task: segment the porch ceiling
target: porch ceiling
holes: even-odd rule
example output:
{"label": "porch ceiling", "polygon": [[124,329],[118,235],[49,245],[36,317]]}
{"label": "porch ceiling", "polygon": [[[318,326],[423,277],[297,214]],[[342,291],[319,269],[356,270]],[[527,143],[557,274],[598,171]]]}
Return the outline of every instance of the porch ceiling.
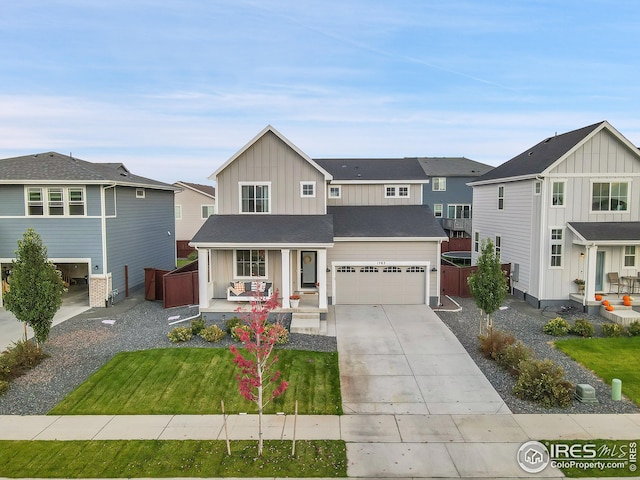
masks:
{"label": "porch ceiling", "polygon": [[569,222],[568,225],[578,238],[576,243],[617,244],[623,245],[640,244],[640,222]]}

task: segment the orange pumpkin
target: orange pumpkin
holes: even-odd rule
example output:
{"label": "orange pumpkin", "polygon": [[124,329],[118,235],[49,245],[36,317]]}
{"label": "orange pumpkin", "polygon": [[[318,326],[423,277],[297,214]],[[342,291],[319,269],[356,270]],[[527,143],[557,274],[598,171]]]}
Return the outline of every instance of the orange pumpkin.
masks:
{"label": "orange pumpkin", "polygon": [[623,305],[626,306],[631,306],[632,304],[631,300],[629,299],[624,299],[623,301]]}
{"label": "orange pumpkin", "polygon": [[623,298],[623,301],[628,301],[630,300],[630,296],[629,295],[625,295],[621,298]]}
{"label": "orange pumpkin", "polygon": [[598,294],[595,295],[595,300],[597,301],[601,301],[602,299],[602,295]]}
{"label": "orange pumpkin", "polygon": [[604,300],[602,303],[602,305],[606,306],[605,307],[610,305],[610,302],[608,300]]}
{"label": "orange pumpkin", "polygon": [[611,305],[607,305],[606,308],[607,311],[613,311],[614,309],[615,308]]}

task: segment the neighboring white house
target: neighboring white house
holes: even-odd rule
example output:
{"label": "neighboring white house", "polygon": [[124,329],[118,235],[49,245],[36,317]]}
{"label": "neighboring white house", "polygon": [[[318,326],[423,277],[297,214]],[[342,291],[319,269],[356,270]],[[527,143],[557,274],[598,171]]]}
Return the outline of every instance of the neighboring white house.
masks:
{"label": "neighboring white house", "polygon": [[[563,303],[572,298],[586,305],[593,300],[596,292],[618,291],[608,280],[608,273],[617,273],[619,277],[636,275],[639,269],[640,237],[640,151],[608,122],[604,121],[563,134],[551,136],[470,183],[473,188],[473,224],[472,259],[475,264],[483,240],[491,238],[499,252],[502,263],[512,263],[511,284],[515,295],[538,307]],[[584,294],[579,290],[576,279],[585,281]]]}
{"label": "neighboring white house", "polygon": [[205,222],[208,217],[214,213],[215,209],[215,188],[212,186],[179,181],[173,184],[177,189],[175,195],[175,223],[178,258],[182,258],[186,257],[190,248],[188,244],[195,234]]}
{"label": "neighboring white house", "polygon": [[209,177],[216,182],[216,214],[210,217],[192,239],[191,245],[199,251],[199,294],[201,311],[206,311],[214,300],[228,298],[232,283],[258,281],[266,283],[279,290],[283,308],[290,307],[290,294],[312,295],[320,312],[326,311],[328,304],[387,303],[436,304],[439,300],[439,271],[440,245],[447,237],[428,206],[422,205],[422,188],[427,179],[417,160],[313,160],[272,127],[268,126]]}

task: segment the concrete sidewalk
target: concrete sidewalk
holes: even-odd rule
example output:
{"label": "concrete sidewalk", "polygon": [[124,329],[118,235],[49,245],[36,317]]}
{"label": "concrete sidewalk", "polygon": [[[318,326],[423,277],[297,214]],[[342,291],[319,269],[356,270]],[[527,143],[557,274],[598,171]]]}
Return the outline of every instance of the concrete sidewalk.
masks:
{"label": "concrete sidewalk", "polygon": [[[339,439],[347,441],[348,477],[382,478],[395,477],[427,478],[432,477],[463,478],[525,478],[530,476],[520,468],[516,460],[517,451],[525,441],[547,439],[603,439],[640,440],[640,414],[616,415],[459,415],[374,415],[359,414],[338,416],[301,415],[295,419],[290,415],[265,415],[264,439],[292,440],[296,422],[295,435],[297,440],[318,439]],[[97,416],[0,416],[0,440],[91,440],[139,439],[184,440],[188,439],[225,440],[224,416],[220,415],[183,415],[119,416],[101,415]],[[257,415],[229,415],[227,419],[227,432],[231,440],[257,439]],[[559,471],[549,467],[534,477],[563,478]]]}

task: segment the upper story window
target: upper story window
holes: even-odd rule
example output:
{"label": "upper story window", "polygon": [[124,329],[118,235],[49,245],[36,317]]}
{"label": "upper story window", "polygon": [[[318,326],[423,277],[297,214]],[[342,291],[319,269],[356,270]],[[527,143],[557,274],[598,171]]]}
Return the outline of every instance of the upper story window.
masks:
{"label": "upper story window", "polygon": [[141,199],[146,197],[146,193],[144,188],[137,188],[135,194],[136,198],[140,198]]}
{"label": "upper story window", "polygon": [[551,238],[550,267],[562,267],[563,243],[563,228],[552,228],[551,231]]}
{"label": "upper story window", "polygon": [[433,177],[432,180],[432,191],[446,191],[446,177]]}
{"label": "upper story window", "polygon": [[341,197],[341,186],[336,185],[334,186],[329,186],[329,198],[336,199],[342,198]]}
{"label": "upper story window", "polygon": [[502,210],[504,209],[504,205],[505,187],[503,186],[499,186],[498,189],[498,210]]}
{"label": "upper story window", "polygon": [[454,204],[450,204],[448,207],[448,218],[453,219],[467,219],[471,218],[471,205],[466,204],[458,205]]}
{"label": "upper story window", "polygon": [[313,198],[316,196],[315,193],[315,182],[300,182],[300,196],[303,198]]}
{"label": "upper story window", "polygon": [[28,216],[85,216],[85,190],[81,187],[27,187],[26,192],[26,211]]}
{"label": "upper story window", "polygon": [[409,198],[409,185],[385,185],[385,198]]}
{"label": "upper story window", "polygon": [[248,183],[240,182],[240,199],[241,213],[270,213],[270,183]]}
{"label": "upper story window", "polygon": [[443,204],[434,204],[434,216],[437,218],[441,218],[443,215]]}
{"label": "upper story window", "polygon": [[181,220],[182,218],[182,205],[175,205],[175,219],[177,220]]}
{"label": "upper story window", "polygon": [[594,182],[592,186],[592,211],[628,211],[628,192],[629,186],[628,182]]}
{"label": "upper story window", "polygon": [[202,219],[206,219],[210,216],[214,214],[214,205],[202,205],[201,208],[201,217]]}
{"label": "upper story window", "polygon": [[565,206],[565,181],[557,181],[552,183],[552,206]]}

